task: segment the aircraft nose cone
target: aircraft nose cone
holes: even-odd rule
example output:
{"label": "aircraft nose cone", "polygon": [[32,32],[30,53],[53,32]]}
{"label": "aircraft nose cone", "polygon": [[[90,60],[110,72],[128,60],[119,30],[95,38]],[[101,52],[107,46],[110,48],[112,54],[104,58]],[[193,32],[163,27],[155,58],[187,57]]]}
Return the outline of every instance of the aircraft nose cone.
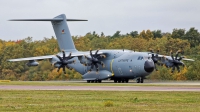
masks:
{"label": "aircraft nose cone", "polygon": [[152,72],[153,72],[154,68],[154,64],[153,61],[145,61],[144,68],[145,71],[149,73]]}

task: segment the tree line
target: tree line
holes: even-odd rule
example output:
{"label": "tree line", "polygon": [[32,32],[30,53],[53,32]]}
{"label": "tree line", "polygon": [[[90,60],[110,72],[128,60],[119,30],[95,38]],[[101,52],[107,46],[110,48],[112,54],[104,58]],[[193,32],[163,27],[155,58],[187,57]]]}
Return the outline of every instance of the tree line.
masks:
{"label": "tree line", "polygon": [[[171,50],[175,53],[177,50],[182,49],[184,50],[184,55],[195,60],[195,62],[185,62],[186,67],[181,67],[181,73],[176,72],[172,74],[169,72],[172,70],[163,66],[158,67],[159,71],[154,71],[150,76],[146,77],[150,79],[173,80],[200,80],[200,75],[199,71],[200,67],[200,55],[200,34],[197,29],[191,28],[187,31],[184,29],[173,29],[173,33],[165,33],[160,30],[153,30],[155,31],[148,30],[144,30],[139,33],[136,30],[126,34],[121,34],[120,31],[117,31],[112,35],[105,36],[104,33],[98,34],[94,31],[95,32],[90,32],[83,36],[72,36],[77,50],[84,51],[88,51],[91,47],[94,51],[99,48],[102,49],[127,49],[131,50],[144,52],[149,51],[149,47],[150,48],[155,50],[160,49],[160,54],[169,55]],[[14,40],[6,41],[0,39],[0,79],[19,80],[31,81],[58,80],[81,79],[81,75],[73,70],[67,70],[67,74],[64,74],[61,69],[58,73],[56,68],[54,68],[48,60],[39,61],[39,66],[33,67],[28,67],[25,61],[19,62],[8,62],[7,59],[29,57],[47,55],[51,55],[60,52],[57,41],[55,37],[47,38],[43,38],[43,40],[37,41],[33,41],[33,37],[28,37],[21,40]]]}

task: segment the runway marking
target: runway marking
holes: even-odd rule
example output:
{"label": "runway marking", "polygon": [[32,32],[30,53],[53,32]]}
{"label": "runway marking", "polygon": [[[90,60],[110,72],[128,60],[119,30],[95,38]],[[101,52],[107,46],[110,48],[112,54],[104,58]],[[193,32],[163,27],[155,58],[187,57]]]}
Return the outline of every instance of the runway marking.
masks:
{"label": "runway marking", "polygon": [[104,91],[196,91],[200,92],[200,87],[173,87],[165,86],[167,87],[161,86],[163,87],[153,86],[38,86],[22,85],[0,85],[0,90],[87,90]]}

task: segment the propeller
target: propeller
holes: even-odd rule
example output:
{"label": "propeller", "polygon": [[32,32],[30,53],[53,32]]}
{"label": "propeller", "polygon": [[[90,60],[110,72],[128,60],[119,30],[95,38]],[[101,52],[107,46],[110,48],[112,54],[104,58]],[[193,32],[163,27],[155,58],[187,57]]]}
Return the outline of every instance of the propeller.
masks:
{"label": "propeller", "polygon": [[69,61],[70,58],[71,60],[71,53],[67,56],[69,57],[66,57],[65,52],[66,51],[62,51],[63,55],[63,57],[61,57],[58,55],[55,56],[60,60],[54,63],[53,64],[53,65],[58,64],[59,65],[58,68],[57,72],[59,72],[60,68],[63,68],[63,72],[66,74],[65,66],[66,67],[69,69],[71,68],[67,65],[70,64],[75,63],[75,60],[73,60]]}
{"label": "propeller", "polygon": [[97,73],[99,71],[99,67],[98,64],[101,65],[103,66],[101,67],[105,67],[104,63],[103,62],[98,60],[99,58],[104,57],[105,59],[105,55],[97,55],[99,51],[99,49],[98,49],[93,56],[92,51],[90,48],[90,57],[85,56],[85,58],[87,58],[91,63],[90,64],[91,68],[90,68],[89,72],[93,70],[91,69],[93,69],[95,65],[96,71]]}
{"label": "propeller", "polygon": [[158,62],[158,58],[159,50],[158,48],[156,55],[152,49],[150,51],[152,54],[152,59],[154,63],[155,70],[158,71],[157,66],[156,68],[156,64],[160,64]]}
{"label": "propeller", "polygon": [[172,60],[168,60],[170,61],[171,64],[172,62],[172,69],[171,73],[173,73],[175,69],[176,67],[179,73],[180,71],[180,67],[178,66],[183,65],[184,67],[184,63],[182,62],[181,61],[183,57],[181,56],[178,58],[179,53],[181,53],[181,50],[178,50],[176,53],[175,58],[174,58],[172,50],[171,52],[170,52]]}

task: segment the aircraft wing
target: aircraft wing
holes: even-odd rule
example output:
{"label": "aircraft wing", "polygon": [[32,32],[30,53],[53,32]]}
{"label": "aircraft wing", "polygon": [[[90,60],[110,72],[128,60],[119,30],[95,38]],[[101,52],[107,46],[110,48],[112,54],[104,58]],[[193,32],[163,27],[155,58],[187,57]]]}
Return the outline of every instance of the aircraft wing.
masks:
{"label": "aircraft wing", "polygon": [[[172,60],[171,56],[159,55],[157,56],[159,57],[163,58],[162,57]],[[182,58],[182,60],[189,61],[194,61],[196,60],[186,58]],[[174,58],[175,60],[175,57]]]}
{"label": "aircraft wing", "polygon": [[48,56],[44,56],[30,57],[24,58],[12,59],[7,60],[11,62],[22,61],[35,60],[41,60],[46,59],[50,59],[54,56],[56,55],[49,55]]}
{"label": "aircraft wing", "polygon": [[[19,61],[23,61],[38,60],[51,59],[56,56],[54,55],[48,55],[46,56],[40,56],[32,57],[22,58],[12,59],[8,59],[8,61],[13,62]],[[77,57],[86,55],[90,55],[90,52],[72,52],[71,57]],[[57,54],[61,56],[59,57],[63,57],[62,53]],[[66,56],[68,56],[70,52],[66,52]],[[99,51],[98,54],[102,54],[104,53]],[[95,51],[92,51],[92,54],[95,54]]]}

